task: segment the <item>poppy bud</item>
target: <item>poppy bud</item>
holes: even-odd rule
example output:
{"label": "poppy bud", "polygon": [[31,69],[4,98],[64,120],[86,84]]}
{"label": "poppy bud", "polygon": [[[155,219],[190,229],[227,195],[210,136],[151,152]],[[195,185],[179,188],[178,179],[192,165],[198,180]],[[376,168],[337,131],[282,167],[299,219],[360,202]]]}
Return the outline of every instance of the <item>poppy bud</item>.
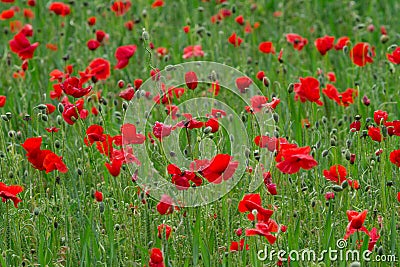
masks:
{"label": "poppy bud", "polygon": [[41,116],[40,116],[43,121],[47,122],[48,120],[48,116],[45,114],[41,114]]}
{"label": "poppy bud", "polygon": [[57,124],[60,125],[62,124],[62,118],[59,114],[56,118]]}
{"label": "poppy bud", "polygon": [[331,138],[330,141],[330,145],[334,147],[336,146],[336,142],[335,138]]}
{"label": "poppy bud", "polygon": [[8,122],[9,120],[7,116],[5,115],[1,115],[1,117],[4,121]]}
{"label": "poppy bud", "polygon": [[333,191],[338,192],[344,191],[343,190],[343,188],[339,185],[333,185],[332,187]]}
{"label": "poppy bud", "polygon": [[10,119],[12,118],[12,113],[10,112],[6,112],[5,114],[9,120]]}
{"label": "poppy bud", "polygon": [[344,189],[348,187],[348,181],[346,180],[344,180],[341,185],[342,188]]}
{"label": "poppy bud", "polygon": [[128,103],[124,102],[122,104],[122,108],[125,110],[127,110],[128,106]]}
{"label": "poppy bud", "polygon": [[388,181],[386,185],[389,187],[393,186],[393,181]]}
{"label": "poppy bud", "polygon": [[323,150],[322,153],[322,157],[324,157],[328,156],[329,152],[329,150]]}
{"label": "poppy bud", "polygon": [[385,34],[383,34],[382,36],[381,34],[380,41],[380,42],[384,44],[385,43],[389,41],[389,36]]}
{"label": "poppy bud", "polygon": [[276,124],[277,123],[279,122],[279,115],[276,113],[273,114],[273,118]]}
{"label": "poppy bud", "polygon": [[146,32],[145,28],[143,28],[142,36],[143,40],[148,41],[149,39],[149,35],[147,31]]}
{"label": "poppy bud", "polygon": [[14,130],[10,130],[8,133],[8,135],[10,138],[14,138],[16,136],[16,132]]}
{"label": "poppy bud", "polygon": [[9,179],[10,179],[14,178],[14,174],[11,170],[8,174]]}
{"label": "poppy bud", "polygon": [[40,212],[39,208],[35,207],[34,210],[34,215],[37,216],[38,216]]}
{"label": "poppy bud", "polygon": [[61,145],[59,140],[55,140],[55,142],[54,143],[56,148],[58,149],[62,146]]}
{"label": "poppy bud", "polygon": [[294,88],[294,84],[292,83],[290,83],[288,87],[288,89],[287,89],[289,94],[293,92]]}
{"label": "poppy bud", "polygon": [[204,134],[209,134],[212,130],[213,129],[209,126],[208,125],[205,129],[204,127],[203,133],[204,131]]}
{"label": "poppy bud", "polygon": [[349,266],[350,267],[361,267],[361,266],[360,262],[356,261],[352,262]]}
{"label": "poppy bud", "polygon": [[116,231],[119,231],[120,229],[120,225],[119,224],[115,224],[114,228],[115,228]]}
{"label": "poppy bud", "polygon": [[77,174],[80,176],[81,176],[83,172],[79,167],[77,170]]}

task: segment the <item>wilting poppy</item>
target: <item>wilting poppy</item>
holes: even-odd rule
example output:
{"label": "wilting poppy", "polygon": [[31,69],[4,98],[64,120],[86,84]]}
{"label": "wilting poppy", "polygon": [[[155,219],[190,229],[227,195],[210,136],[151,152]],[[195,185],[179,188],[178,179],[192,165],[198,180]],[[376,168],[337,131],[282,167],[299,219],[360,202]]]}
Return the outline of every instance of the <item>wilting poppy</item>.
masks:
{"label": "wilting poppy", "polygon": [[295,99],[296,100],[300,99],[301,102],[306,102],[306,100],[313,102],[314,102],[318,105],[322,106],[323,104],[320,99],[320,95],[319,82],[318,80],[312,77],[301,78],[300,76],[300,83],[295,83],[294,85]]}
{"label": "wilting poppy", "polygon": [[363,226],[368,210],[364,210],[363,212],[357,212],[352,210],[348,210],[347,212],[347,216],[349,221],[344,238],[345,240],[349,238],[348,237],[356,232],[361,231],[367,233],[365,234],[369,234],[369,231],[365,228],[367,227]]}
{"label": "wilting poppy", "polygon": [[24,34],[20,32],[20,33],[16,34],[13,39],[9,41],[10,48],[12,52],[16,53],[22,60],[29,59],[31,59],[35,50],[39,45],[39,43],[38,42],[31,44]]}
{"label": "wilting poppy", "polygon": [[375,55],[375,48],[370,46],[370,44],[363,42],[359,43],[357,43],[352,49],[350,52],[350,57],[354,64],[355,64],[361,67],[365,66],[368,63],[372,63],[374,59],[372,59]]}
{"label": "wilting poppy", "polygon": [[125,68],[128,64],[129,63],[129,59],[135,54],[137,48],[136,45],[127,45],[125,46],[121,46],[117,48],[115,53],[115,57],[118,61],[117,65],[113,68],[117,69],[121,69]]}
{"label": "wilting poppy", "polygon": [[0,183],[0,197],[2,198],[2,202],[7,202],[5,201],[9,200],[13,201],[15,207],[18,208],[18,203],[22,201],[21,199],[16,196],[23,191],[23,187],[16,185],[7,186],[7,185],[1,182]]}

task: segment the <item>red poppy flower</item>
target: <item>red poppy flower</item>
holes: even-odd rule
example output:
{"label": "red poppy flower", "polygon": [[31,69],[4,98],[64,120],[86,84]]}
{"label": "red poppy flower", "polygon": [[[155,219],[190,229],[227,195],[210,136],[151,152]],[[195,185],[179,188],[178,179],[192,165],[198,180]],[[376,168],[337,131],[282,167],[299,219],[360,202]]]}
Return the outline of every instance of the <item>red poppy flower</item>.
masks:
{"label": "red poppy flower", "polygon": [[344,238],[346,240],[351,235],[358,231],[361,231],[367,233],[365,234],[369,234],[369,233],[365,226],[363,226],[368,210],[364,210],[364,211],[360,213],[352,210],[348,210],[347,212],[347,216],[349,221]]}
{"label": "red poppy flower", "polygon": [[35,17],[35,13],[30,9],[25,9],[24,7],[23,12],[23,16],[28,19],[33,19]]}
{"label": "red poppy flower", "polygon": [[97,18],[94,16],[90,17],[89,17],[87,21],[89,26],[94,26],[96,23]]}
{"label": "red poppy flower", "polygon": [[176,120],[178,118],[177,113],[179,110],[179,108],[175,105],[166,105],[165,107],[168,115],[170,115],[173,120]]}
{"label": "red poppy flower", "polygon": [[235,84],[236,82],[236,87],[238,88],[241,93],[245,93],[246,89],[247,88],[252,84],[252,80],[248,77],[245,76],[237,78]]}
{"label": "red poppy flower", "polygon": [[96,58],[89,64],[88,68],[88,72],[98,80],[106,80],[110,75],[110,62],[102,58]]}
{"label": "red poppy flower", "polygon": [[107,162],[106,161],[105,165],[111,175],[115,177],[119,175],[121,170],[122,162],[121,160],[117,159],[113,159],[111,163],[111,164]]}
{"label": "red poppy flower", "polygon": [[9,200],[13,201],[15,207],[18,208],[18,203],[22,201],[21,199],[17,197],[17,194],[21,193],[23,191],[23,187],[16,185],[7,186],[7,185],[1,182],[0,183],[0,197],[2,198],[2,202],[7,202],[5,201]]}
{"label": "red poppy flower", "polygon": [[250,100],[251,104],[251,107],[252,113],[257,113],[262,111],[262,110],[265,106],[268,100],[268,98],[264,96],[256,95],[257,96],[253,96]]}
{"label": "red poppy flower", "polygon": [[400,136],[400,120],[395,120],[391,122],[385,122],[384,124],[387,128],[389,136],[394,136],[392,135]]}
{"label": "red poppy flower", "polygon": [[400,64],[400,47],[398,47],[390,54],[388,54],[386,55],[388,60],[394,64]]}
{"label": "red poppy flower", "polygon": [[241,15],[237,16],[235,19],[236,23],[238,23],[240,25],[244,25],[244,17]]}
{"label": "red poppy flower", "polygon": [[254,221],[255,219],[255,215],[253,214],[253,210],[257,210],[257,221],[260,222],[265,222],[269,221],[273,213],[273,210],[266,209],[261,206],[261,198],[259,194],[248,194],[243,197],[243,198],[239,203],[238,208],[239,212],[243,213],[245,212],[249,212],[247,216],[249,220]]}
{"label": "red poppy flower", "polygon": [[211,84],[211,89],[210,87],[208,91],[212,93],[214,96],[218,96],[219,95],[220,87],[219,83],[220,82],[216,81],[212,83]]}
{"label": "red poppy flower", "polygon": [[125,14],[130,9],[131,5],[131,1],[129,0],[124,0],[122,1],[114,1],[112,5],[111,4],[111,9],[115,14],[117,16],[121,16]]}
{"label": "red poppy flower", "polygon": [[194,172],[190,171],[181,171],[181,169],[174,164],[169,164],[167,168],[168,173],[172,175],[172,183],[175,184],[176,188],[179,190],[187,190],[190,186],[190,181],[194,183],[196,186],[200,186],[202,183],[202,179],[195,174]]}
{"label": "red poppy flower", "polygon": [[139,89],[143,82],[143,80],[141,79],[135,79],[134,81],[134,85],[137,91],[138,88]]}
{"label": "red poppy flower", "polygon": [[113,144],[114,138],[112,137],[108,134],[103,134],[104,140],[105,141],[97,141],[96,143],[96,147],[98,151],[102,154],[107,156],[110,159],[112,159],[112,155],[114,151],[113,146]]}
{"label": "red poppy flower", "polygon": [[9,45],[12,52],[16,53],[22,60],[29,59],[31,59],[35,50],[38,46],[39,44],[38,42],[31,44],[24,34],[20,32],[20,33],[16,34],[13,39],[9,41]]}
{"label": "red poppy flower", "polygon": [[323,36],[325,37],[317,38],[314,42],[314,44],[322,56],[326,54],[327,52],[333,48],[334,39],[336,39],[332,36]]}
{"label": "red poppy flower", "polygon": [[127,30],[132,31],[134,27],[135,24],[134,21],[130,20],[126,22],[125,21],[124,26]]}
{"label": "red poppy flower", "polygon": [[62,17],[69,15],[70,13],[70,6],[64,3],[60,2],[54,2],[50,4],[49,9],[50,11],[55,13],[57,15],[64,16]]}
{"label": "red poppy flower", "polygon": [[218,131],[219,127],[219,123],[217,119],[211,118],[205,123],[204,127],[205,126],[206,127],[210,127],[211,129],[211,133],[214,133]]}
{"label": "red poppy flower", "polygon": [[13,16],[14,18],[15,13],[13,9],[7,9],[9,10],[5,10],[0,13],[0,20],[4,20],[11,19]]}
{"label": "red poppy flower", "polygon": [[166,239],[167,240],[168,240],[170,236],[172,231],[172,227],[166,224],[161,224],[157,226],[158,234],[158,238],[160,238],[160,239],[165,237]]}
{"label": "red poppy flower", "polygon": [[97,202],[102,202],[103,200],[103,193],[99,191],[96,190],[94,194],[94,198],[95,198]]}
{"label": "red poppy flower", "polygon": [[5,106],[6,101],[7,97],[2,95],[0,95],[0,108]]}
{"label": "red poppy flower", "polygon": [[156,0],[152,3],[151,7],[154,8],[160,7],[164,6],[165,2],[164,4],[164,0]]}
{"label": "red poppy flower", "polygon": [[201,45],[195,45],[193,46],[188,46],[184,48],[183,53],[183,59],[186,59],[194,57],[202,57],[204,56],[204,52]]}
{"label": "red poppy flower", "polygon": [[187,25],[183,27],[183,31],[186,33],[188,33],[190,31],[190,27],[191,26]]}
{"label": "red poppy flower", "polygon": [[360,131],[361,126],[361,122],[359,121],[355,121],[351,123],[350,126],[350,130],[353,132]]}
{"label": "red poppy flower", "polygon": [[217,154],[213,159],[209,160],[196,160],[191,163],[191,169],[197,171],[205,178],[211,183],[220,184],[223,180],[227,180],[231,178],[236,170],[238,166],[239,162],[232,162],[232,157],[227,154]]}
{"label": "red poppy flower", "polygon": [[88,111],[84,109],[84,101],[83,99],[79,99],[75,104],[67,103],[64,106],[64,110],[62,114],[62,115],[64,119],[68,124],[73,125],[76,121],[78,118],[85,119],[88,115]]}
{"label": "red poppy flower", "polygon": [[94,125],[89,126],[87,130],[86,131],[86,136],[88,136],[84,138],[84,143],[88,146],[92,145],[95,142],[101,142],[105,141],[105,137],[103,136],[103,132],[104,130],[102,126],[94,124]]}
{"label": "red poppy flower", "polygon": [[117,48],[115,53],[115,57],[118,61],[117,65],[113,68],[117,69],[121,69],[125,68],[128,64],[129,63],[129,59],[135,54],[137,48],[136,45],[127,45],[125,46],[121,46]]}
{"label": "red poppy flower", "polygon": [[169,125],[168,125],[158,122],[157,121],[153,127],[153,132],[154,136],[160,140],[164,137],[166,137],[170,135],[172,130],[173,130],[173,127]]}
{"label": "red poppy flower", "polygon": [[[230,251],[242,251],[244,248],[244,239],[242,239],[238,242],[234,241],[232,241],[230,247]],[[246,244],[246,250],[249,250],[249,246],[250,245]]]}
{"label": "red poppy flower", "polygon": [[96,40],[101,43],[101,41],[102,43],[104,39],[107,38],[108,34],[107,35],[104,31],[100,30],[98,30],[95,32],[96,38]]}
{"label": "red poppy flower", "polygon": [[50,133],[55,133],[59,131],[61,129],[54,127],[48,127],[50,128],[45,128],[46,131]]}
{"label": "red poppy flower", "polygon": [[361,42],[362,43],[357,43],[352,49],[350,52],[350,57],[354,64],[355,64],[361,67],[365,66],[368,63],[372,63],[373,61],[372,57],[376,56],[375,55],[375,48],[370,46],[370,44]]}
{"label": "red poppy flower", "polygon": [[150,252],[150,256],[149,267],[165,267],[164,262],[163,255],[161,250],[157,248],[152,248]]}
{"label": "red poppy flower", "polygon": [[329,180],[335,182],[336,184],[340,184],[344,181],[346,180],[347,171],[345,167],[339,164],[338,164],[330,167],[329,172],[328,170],[324,170],[323,173],[324,177]]}
{"label": "red poppy flower", "polygon": [[136,91],[135,90],[133,87],[128,87],[128,88],[120,92],[119,95],[120,97],[128,101],[129,101],[133,98]]}
{"label": "red poppy flower", "polygon": [[372,252],[374,248],[377,241],[379,240],[380,236],[379,236],[377,228],[374,227],[368,234],[369,235],[368,250]]}
{"label": "red poppy flower", "polygon": [[[277,162],[276,167],[283,173],[288,174],[292,174],[298,172],[302,168],[308,170],[318,165],[317,161],[309,154],[312,149],[308,146],[304,147],[294,148],[281,149],[279,153],[278,163]],[[281,157],[285,158],[283,161]]]}
{"label": "red poppy flower", "polygon": [[400,201],[400,192],[397,193],[397,199],[399,203]]}
{"label": "red poppy flower", "polygon": [[368,129],[368,134],[371,138],[371,139],[375,141],[380,142],[382,141],[383,137],[381,133],[381,129],[380,127],[376,127],[370,126]]}
{"label": "red poppy flower", "polygon": [[100,42],[94,39],[90,39],[87,43],[87,46],[89,50],[93,51],[97,49],[101,44]]}
{"label": "red poppy flower", "polygon": [[335,50],[342,50],[344,46],[348,45],[348,44],[350,40],[348,37],[344,36],[345,37],[340,37],[337,41],[337,42],[334,47]]}
{"label": "red poppy flower", "polygon": [[267,147],[267,149],[271,152],[278,151],[280,148],[280,144],[287,144],[288,142],[285,138],[281,138],[265,136],[256,136],[254,139],[254,143],[261,148],[263,148]]}
{"label": "red poppy flower", "polygon": [[167,195],[163,194],[160,201],[157,205],[157,211],[162,215],[170,214],[173,212],[174,208],[174,203],[171,197]]}
{"label": "red poppy flower", "polygon": [[295,99],[296,100],[300,99],[301,102],[306,102],[306,100],[313,102],[314,102],[318,105],[322,106],[323,104],[320,99],[320,95],[319,82],[318,80],[312,77],[301,78],[300,76],[300,83],[295,83],[294,85]]}
{"label": "red poppy flower", "polygon": [[122,124],[121,129],[123,140],[123,145],[132,144],[140,144],[144,143],[145,139],[145,136],[136,132],[136,128],[134,124],[127,123],[123,125]]}
{"label": "red poppy flower", "polygon": [[390,161],[398,167],[400,167],[400,150],[395,150],[390,153]]}
{"label": "red poppy flower", "polygon": [[339,105],[347,107],[348,106],[353,103],[354,103],[354,97],[358,95],[358,91],[354,89],[350,88],[348,88],[345,92],[341,93],[339,93],[337,89],[332,85],[331,84],[327,84],[327,88],[323,89],[322,92],[329,98],[333,100]]}
{"label": "red poppy flower", "polygon": [[243,39],[237,36],[235,32],[228,38],[229,43],[230,43],[235,47],[236,47],[240,46],[243,41]]}
{"label": "red poppy flower", "polygon": [[263,42],[259,44],[259,50],[263,53],[268,53],[266,54],[270,53],[275,54],[275,50],[273,46],[272,42],[266,41],[268,42]]}
{"label": "red poppy flower", "polygon": [[329,81],[334,83],[335,81],[336,83],[336,76],[334,72],[329,72],[327,73],[328,79]]}
{"label": "red poppy flower", "polygon": [[39,170],[46,170],[46,173],[56,170],[60,171],[62,173],[66,173],[68,170],[64,163],[62,162],[62,158],[58,156],[49,150],[41,150],[40,148],[42,141],[42,137],[38,137],[36,138],[30,138],[26,139],[24,143],[21,146],[27,151],[27,155],[28,160],[33,166],[35,168]]}
{"label": "red poppy flower", "polygon": [[296,50],[300,51],[302,50],[304,46],[308,44],[308,40],[297,34],[291,33],[290,33],[286,35],[286,38],[287,42],[291,43]]}
{"label": "red poppy flower", "polygon": [[256,228],[254,229],[246,229],[246,236],[252,236],[257,235],[264,236],[271,245],[275,243],[277,237],[272,234],[278,232],[279,228],[279,225],[273,220],[271,219],[266,222],[256,223]]}
{"label": "red poppy flower", "polygon": [[198,79],[196,73],[192,71],[190,71],[185,73],[185,82],[187,87],[192,90],[196,89],[198,84]]}
{"label": "red poppy flower", "polygon": [[375,112],[374,110],[374,120],[377,125],[379,125],[383,124],[387,121],[388,117],[388,113],[385,111],[380,110],[376,110]]}
{"label": "red poppy flower", "polygon": [[75,98],[79,98],[86,95],[91,91],[92,87],[93,86],[89,86],[85,88],[83,88],[80,79],[79,79],[75,77],[70,77],[66,79],[65,79],[63,83],[61,84],[60,85],[65,94],[69,95]]}

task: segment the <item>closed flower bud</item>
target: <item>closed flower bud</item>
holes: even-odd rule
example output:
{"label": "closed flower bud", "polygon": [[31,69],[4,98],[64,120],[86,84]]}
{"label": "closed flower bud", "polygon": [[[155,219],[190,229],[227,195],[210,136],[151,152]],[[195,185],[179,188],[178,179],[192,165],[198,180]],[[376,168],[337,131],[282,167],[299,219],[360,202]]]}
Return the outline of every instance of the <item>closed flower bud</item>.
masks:
{"label": "closed flower bud", "polygon": [[61,114],[64,110],[64,107],[62,103],[59,103],[57,107],[58,110]]}

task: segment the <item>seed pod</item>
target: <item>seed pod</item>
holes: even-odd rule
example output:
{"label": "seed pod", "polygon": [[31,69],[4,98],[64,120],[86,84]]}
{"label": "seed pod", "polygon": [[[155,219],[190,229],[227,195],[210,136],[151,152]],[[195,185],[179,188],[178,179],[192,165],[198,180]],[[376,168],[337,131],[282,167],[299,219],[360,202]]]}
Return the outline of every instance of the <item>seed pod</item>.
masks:
{"label": "seed pod", "polygon": [[332,188],[332,190],[336,192],[340,192],[344,190],[343,189],[340,185],[333,185]]}

